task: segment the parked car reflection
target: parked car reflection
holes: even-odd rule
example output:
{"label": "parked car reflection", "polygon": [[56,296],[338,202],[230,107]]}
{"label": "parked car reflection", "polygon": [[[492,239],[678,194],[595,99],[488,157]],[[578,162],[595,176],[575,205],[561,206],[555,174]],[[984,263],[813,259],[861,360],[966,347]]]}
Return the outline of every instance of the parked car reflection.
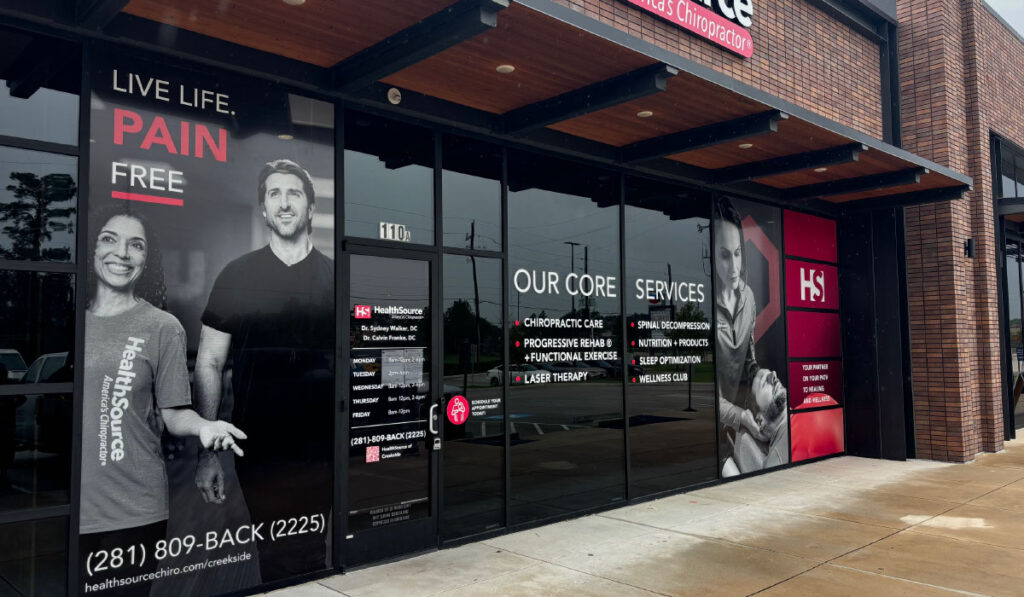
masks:
{"label": "parked car reflection", "polygon": [[70,381],[72,380],[54,379],[55,375],[66,363],[68,351],[39,355],[22,375],[21,383],[46,383],[60,381]]}
{"label": "parked car reflection", "polygon": [[54,393],[49,385],[45,393],[32,393],[35,384],[69,384],[73,379],[72,362],[67,351],[41,354],[22,372],[18,381],[12,381],[0,362],[0,376],[7,385],[16,384],[21,387],[11,388],[24,393],[0,395],[0,510],[8,510],[52,504],[68,503],[73,405],[71,392]]}
{"label": "parked car reflection", "polygon": [[573,362],[556,362],[555,366],[564,370],[574,372],[586,372],[588,380],[598,379],[608,377],[608,373],[603,369],[599,367],[589,365],[582,361],[577,361]]}
{"label": "parked car reflection", "polygon": [[[24,399],[17,409],[15,439],[18,450],[35,450],[54,453],[64,453],[70,448],[71,422],[72,411],[70,402],[64,394],[26,394],[20,397]],[[72,378],[67,361],[69,352],[62,352],[43,354],[36,358],[22,377],[21,382],[26,384],[72,382]]]}
{"label": "parked car reflection", "polygon": [[[13,383],[20,381],[24,375],[27,368],[24,359],[18,350],[12,349],[0,349],[0,364],[6,368],[7,372],[6,378],[8,382]],[[1,379],[0,383],[4,383]]]}
{"label": "parked car reflection", "polygon": [[[528,364],[511,364],[508,368],[509,379],[510,383],[523,383],[524,374],[539,370],[535,366]],[[502,382],[502,373],[504,370],[504,365],[500,365],[489,370],[487,374],[489,385],[494,386],[499,386]]]}

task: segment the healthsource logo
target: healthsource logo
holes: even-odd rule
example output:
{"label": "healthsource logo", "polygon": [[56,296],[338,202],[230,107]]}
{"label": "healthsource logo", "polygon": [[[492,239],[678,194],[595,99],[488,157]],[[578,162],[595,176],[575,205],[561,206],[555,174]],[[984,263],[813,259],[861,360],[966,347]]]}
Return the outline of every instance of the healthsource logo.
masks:
{"label": "healthsource logo", "polygon": [[753,53],[753,40],[747,28],[751,27],[754,11],[753,0],[654,0],[623,0],[655,15],[695,35],[722,47],[745,58],[751,57]]}
{"label": "healthsource logo", "polygon": [[359,319],[370,319],[372,316],[372,307],[365,305],[356,305],[354,308],[354,318]]}
{"label": "healthsource logo", "polygon": [[819,270],[800,267],[800,300],[810,302],[826,302],[825,291],[825,271]]}

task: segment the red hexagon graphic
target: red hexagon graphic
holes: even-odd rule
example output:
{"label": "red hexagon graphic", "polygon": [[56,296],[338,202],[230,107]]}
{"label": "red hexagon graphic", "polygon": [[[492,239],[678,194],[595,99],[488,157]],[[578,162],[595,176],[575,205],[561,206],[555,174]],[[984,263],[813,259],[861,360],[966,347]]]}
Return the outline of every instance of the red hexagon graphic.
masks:
{"label": "red hexagon graphic", "polygon": [[751,242],[766,259],[768,268],[770,293],[768,302],[756,317],[753,333],[753,339],[755,343],[759,340],[768,329],[781,315],[781,296],[779,252],[765,233],[752,217],[748,215],[742,221],[743,234],[746,241]]}

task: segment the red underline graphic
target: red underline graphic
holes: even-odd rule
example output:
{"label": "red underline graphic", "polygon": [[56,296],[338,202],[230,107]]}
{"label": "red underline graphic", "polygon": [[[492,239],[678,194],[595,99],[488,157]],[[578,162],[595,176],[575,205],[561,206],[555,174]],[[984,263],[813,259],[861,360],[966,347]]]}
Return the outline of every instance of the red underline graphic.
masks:
{"label": "red underline graphic", "polygon": [[183,200],[171,198],[150,195],[115,191],[112,191],[112,198],[160,204],[178,206],[183,206]]}

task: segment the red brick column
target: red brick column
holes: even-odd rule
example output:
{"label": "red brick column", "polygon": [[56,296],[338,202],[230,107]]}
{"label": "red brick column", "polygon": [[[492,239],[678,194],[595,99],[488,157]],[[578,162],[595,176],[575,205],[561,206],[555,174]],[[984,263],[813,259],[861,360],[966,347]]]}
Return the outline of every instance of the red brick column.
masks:
{"label": "red brick column", "polygon": [[[975,317],[978,340],[973,369],[978,371],[979,417],[981,449],[990,453],[1003,449],[1003,416],[1000,350],[998,284],[999,264],[1003,249],[996,244],[989,133],[986,115],[991,112],[983,103],[980,70],[991,67],[979,50],[979,34],[987,40],[1006,32],[992,17],[978,0],[961,0],[964,19],[963,49],[965,56],[965,104],[967,108],[967,134],[970,148],[968,170],[974,181],[974,191],[970,194],[972,227],[976,251],[974,263],[975,305]],[[1016,42],[1016,54],[1018,58],[1024,58],[1024,45]],[[1024,59],[1016,63],[1024,67]]]}
{"label": "red brick column", "polygon": [[[898,3],[903,147],[976,179],[975,190],[960,200],[907,209],[907,250],[915,432],[918,457],[957,462],[972,460],[980,451],[994,451],[1002,448],[1001,385],[998,352],[999,345],[994,227],[989,179],[988,136],[980,111],[976,37],[978,0],[902,0]],[[964,255],[963,243],[973,237],[977,254],[973,260]]]}

